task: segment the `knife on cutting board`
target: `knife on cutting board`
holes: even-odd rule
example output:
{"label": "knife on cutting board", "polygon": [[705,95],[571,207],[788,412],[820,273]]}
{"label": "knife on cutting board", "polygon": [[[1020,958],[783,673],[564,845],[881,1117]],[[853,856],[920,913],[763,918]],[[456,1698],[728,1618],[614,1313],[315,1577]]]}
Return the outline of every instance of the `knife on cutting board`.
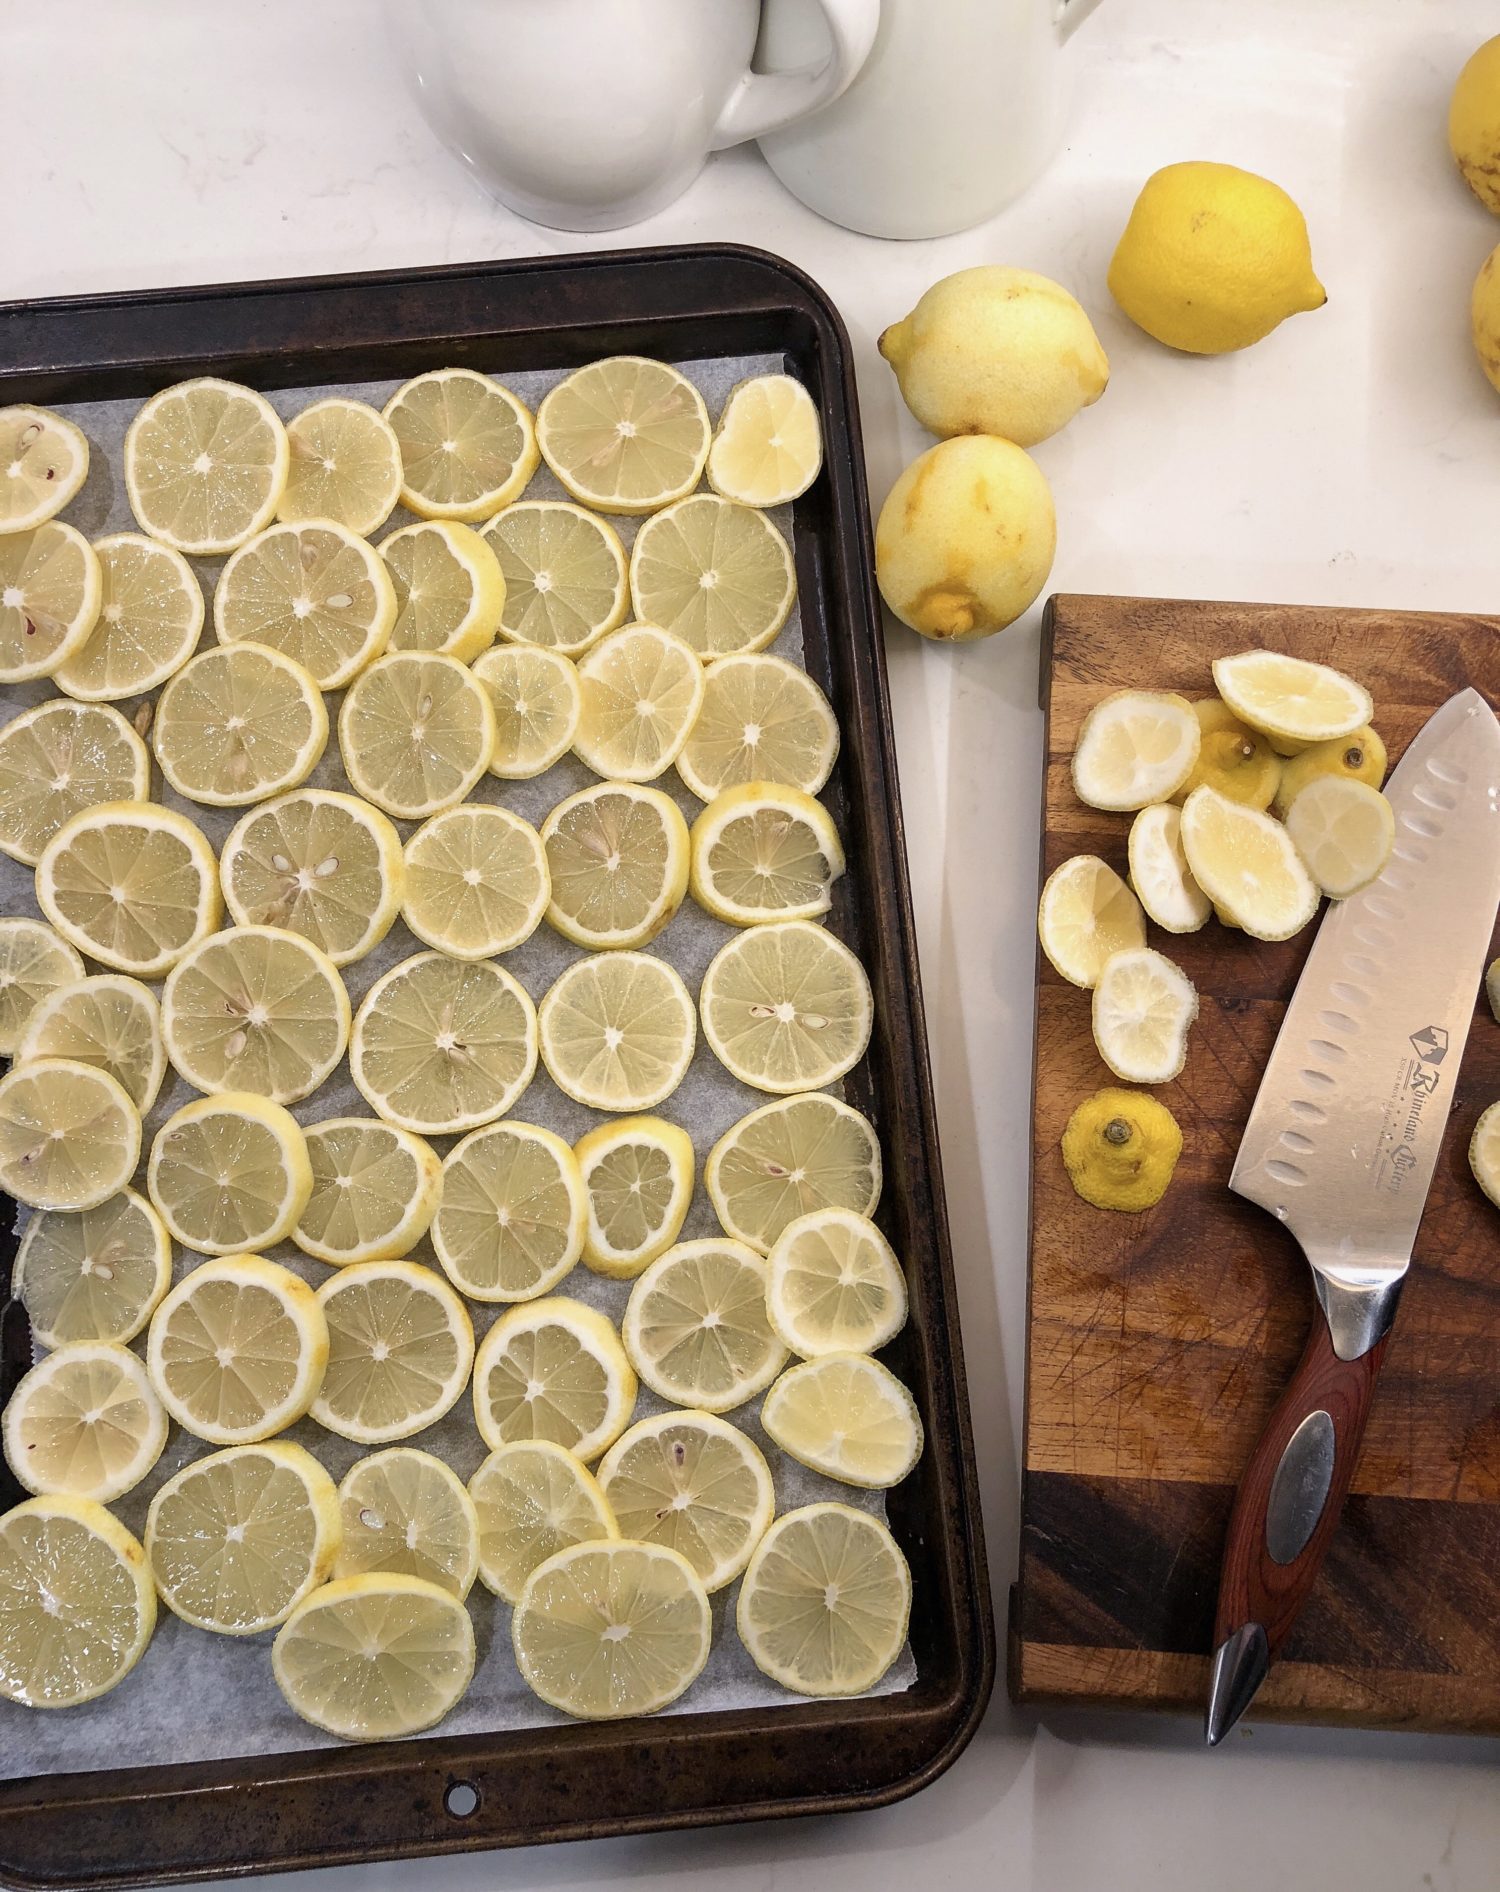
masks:
{"label": "knife on cutting board", "polygon": [[1216,1747],[1249,1706],[1315,1582],[1349,1486],[1442,1139],[1500,901],[1500,723],[1479,693],[1469,688],[1450,698],[1417,733],[1385,787],[1395,815],[1396,841],[1388,867],[1368,888],[1329,907],[1285,1015],[1232,1169],[1229,1187],[1277,1216],[1296,1237],[1312,1269],[1318,1305],[1305,1353],[1258,1441],[1236,1494],[1221,1570],[1205,1738]]}

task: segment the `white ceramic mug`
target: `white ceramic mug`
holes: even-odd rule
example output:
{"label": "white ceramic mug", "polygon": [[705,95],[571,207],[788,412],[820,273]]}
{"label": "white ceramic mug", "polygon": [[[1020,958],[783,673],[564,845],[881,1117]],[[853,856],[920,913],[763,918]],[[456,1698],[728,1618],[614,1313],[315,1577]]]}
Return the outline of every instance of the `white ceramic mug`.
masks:
{"label": "white ceramic mug", "polygon": [[[875,46],[857,80],[837,102],[796,125],[762,137],[761,148],[775,172],[795,195],[825,217],[866,234],[906,238],[943,236],[984,221],[1022,191],[1045,167],[1061,138],[1069,91],[1069,63],[1063,56],[1064,42],[1099,0],[885,0]],[[764,0],[758,64],[773,70],[826,56],[827,38],[813,0]]]}
{"label": "white ceramic mug", "polygon": [[750,72],[759,22],[759,0],[386,0],[387,23],[406,56],[423,113],[495,196],[530,220],[568,229],[601,230],[640,220],[669,203],[693,182],[709,153],[779,128],[837,98],[859,71],[875,36],[882,0],[810,0],[823,34],[815,53],[789,70],[765,77]]}

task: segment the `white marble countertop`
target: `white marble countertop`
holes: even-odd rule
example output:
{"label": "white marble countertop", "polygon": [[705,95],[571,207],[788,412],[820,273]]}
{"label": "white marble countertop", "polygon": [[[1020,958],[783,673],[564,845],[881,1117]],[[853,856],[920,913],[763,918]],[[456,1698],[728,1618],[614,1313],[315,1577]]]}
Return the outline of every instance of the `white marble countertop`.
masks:
{"label": "white marble countertop", "polygon": [[[1472,359],[1466,317],[1471,280],[1500,231],[1451,172],[1442,131],[1449,88],[1467,53],[1500,24],[1487,0],[1361,0],[1358,7],[1284,0],[1110,0],[1077,36],[1078,93],[1068,146],[1038,187],[989,226],[939,243],[883,244],[824,225],[782,191],[751,148],[720,157],[679,204],[619,240],[652,243],[735,237],[786,254],[833,292],[855,340],[874,498],[928,441],[905,411],[873,341],[932,279],[975,261],[1013,262],[1057,276],[1090,308],[1113,365],[1107,397],[1036,453],[1058,498],[1056,589],[1426,608],[1496,609],[1500,405]],[[489,202],[435,142],[407,98],[367,0],[154,0],[134,6],[0,0],[0,59],[8,122],[0,196],[0,299],[453,262],[593,246],[529,226]],[[1207,1886],[1218,1892],[1493,1892],[1500,1883],[1500,1743],[1249,1728],[1212,1756],[1187,1723],[1017,1713],[1000,1688],[978,1738],[949,1774],[917,1799],[878,1813],[317,1875],[320,1889],[624,1886],[654,1875],[689,1875],[702,1892],[768,1892],[780,1882],[859,1892],[922,1881],[1016,1892],[1126,1892]],[[1027,1114],[1039,751],[1036,613],[1001,637],[961,651],[931,649],[893,625],[888,645],[997,1615],[1014,1572],[1024,1325]],[[1270,174],[1304,206],[1329,303],[1241,355],[1197,361],[1160,350],[1118,316],[1103,285],[1108,258],[1140,181],[1163,162],[1215,157]]]}

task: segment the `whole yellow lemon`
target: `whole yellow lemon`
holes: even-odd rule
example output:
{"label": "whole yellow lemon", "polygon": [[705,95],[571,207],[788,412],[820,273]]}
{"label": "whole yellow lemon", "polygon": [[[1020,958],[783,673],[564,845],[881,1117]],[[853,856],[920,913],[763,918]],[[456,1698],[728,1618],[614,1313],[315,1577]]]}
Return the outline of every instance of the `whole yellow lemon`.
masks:
{"label": "whole yellow lemon", "polygon": [[978,639],[1004,628],[1025,612],[1046,583],[1056,549],[1055,513],[1050,489],[1040,469],[1018,445],[990,435],[961,435],[940,443],[917,458],[896,481],[880,513],[875,536],[877,578],[885,602],[900,620],[925,637],[946,641]]}
{"label": "whole yellow lemon", "polygon": [[1500,215],[1500,35],[1484,43],[1470,58],[1457,79],[1450,103],[1448,126],[1449,146],[1462,174],[1478,199],[1492,212]]}
{"label": "whole yellow lemon", "polygon": [[1236,167],[1212,162],[1183,162],[1159,170],[1144,185],[1110,265],[1107,283],[1123,311],[1157,341],[1190,353],[1217,354],[1247,347],[1263,338],[1291,314],[1318,308],[1328,299],[1313,270],[1307,226],[1298,205],[1274,182]]}
{"label": "whole yellow lemon", "polygon": [[1474,285],[1471,300],[1471,315],[1473,342],[1483,371],[1494,387],[1500,391],[1500,247],[1490,254],[1481,268]]}
{"label": "whole yellow lemon", "polygon": [[895,372],[904,400],[921,424],[937,435],[992,434],[1028,448],[1058,432],[1080,409],[1097,401],[1108,383],[1108,361],[1085,311],[1068,291],[1044,276],[1016,268],[981,266],[955,272],[927,289],[909,315],[883,332],[878,347]]}

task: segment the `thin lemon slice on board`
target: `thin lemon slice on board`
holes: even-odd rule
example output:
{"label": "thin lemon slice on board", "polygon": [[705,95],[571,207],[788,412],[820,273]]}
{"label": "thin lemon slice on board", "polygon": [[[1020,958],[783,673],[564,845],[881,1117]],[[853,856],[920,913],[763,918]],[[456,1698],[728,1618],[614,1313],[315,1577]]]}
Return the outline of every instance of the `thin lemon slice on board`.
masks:
{"label": "thin lemon slice on board", "polygon": [[456,1474],[441,1460],[411,1447],[395,1447],[359,1458],[339,1486],[343,1538],[334,1574],[339,1578],[380,1571],[421,1577],[463,1599],[472,1587],[479,1568],[479,1524],[474,1502]]}
{"label": "thin lemon slice on board", "polygon": [[681,1127],[654,1116],[632,1116],[598,1125],[578,1142],[574,1152],[587,1195],[588,1207],[582,1259],[595,1273],[614,1278],[632,1278],[676,1241],[691,1203],[694,1181],[694,1153],[691,1138]]}
{"label": "thin lemon slice on board", "polygon": [[388,817],[358,797],[330,790],[303,788],[244,814],[225,840],[220,867],[225,903],[240,926],[273,925],[297,933],[322,950],[337,967],[353,963],[364,957],[387,934],[399,911],[403,882],[401,837]]}
{"label": "thin lemon slice on board", "polygon": [[1486,1108],[1477,1119],[1470,1141],[1468,1153],[1471,1170],[1482,1191],[1493,1202],[1500,1207],[1500,1100]]}
{"label": "thin lemon slice on board", "polygon": [[582,1252],[588,1203],[577,1161],[568,1145],[552,1131],[517,1122],[504,1122],[474,1131],[455,1146],[444,1162],[441,1201],[432,1226],[433,1247],[446,1274],[468,1297],[485,1302],[524,1301],[547,1293],[571,1271]]}
{"label": "thin lemon slice on board", "polygon": [[102,571],[93,548],[77,529],[54,519],[30,531],[0,535],[0,683],[16,683],[50,675],[85,645],[95,627],[102,604]]}
{"label": "thin lemon slice on board", "polygon": [[433,520],[402,528],[385,539],[379,547],[395,586],[398,609],[389,648],[433,651],[447,654],[469,664],[495,641],[505,603],[507,586],[492,548],[473,528],[453,521]]}
{"label": "thin lemon slice on board", "polygon": [[30,531],[58,514],[81,490],[89,469],[89,443],[79,427],[50,410],[26,404],[0,408],[0,535]]}
{"label": "thin lemon slice on board", "polygon": [[1079,855],[1062,862],[1045,881],[1039,904],[1039,937],[1045,955],[1056,971],[1071,984],[1091,989],[1111,954],[1146,945],[1145,917],[1136,894],[1114,870],[1094,855]]}
{"label": "thin lemon slice on board", "polygon": [[449,1410],[467,1385],[475,1349],[471,1320],[458,1296],[432,1269],[400,1259],[356,1264],[342,1269],[319,1288],[317,1297],[328,1327],[329,1350],[326,1368],[310,1409],[312,1417],[329,1430],[362,1444],[383,1444],[410,1435],[436,1422]]}
{"label": "thin lemon slice on board", "polygon": [[586,653],[578,665],[583,707],[573,747],[581,760],[600,776],[643,783],[657,778],[678,755],[700,711],[704,693],[703,667],[694,651],[682,638],[651,625],[636,622],[609,633]]}
{"label": "thin lemon slice on board", "polygon": [[407,651],[390,653],[363,673],[346,694],[339,716],[339,746],[351,785],[364,797],[397,819],[420,819],[461,802],[485,774],[494,751],[497,725],[487,691],[460,662],[445,655]]}
{"label": "thin lemon slice on board", "polygon": [[521,817],[498,805],[471,803],[432,816],[411,838],[404,849],[403,916],[410,930],[427,945],[462,959],[484,958],[519,947],[535,931],[547,909],[551,890],[546,855],[539,833]]}
{"label": "thin lemon slice on board", "polygon": [[693,491],[703,473],[712,435],[702,397],[687,377],[660,361],[632,356],[619,356],[598,361],[574,372],[550,391],[537,410],[537,440],[549,467],[574,498],[606,512],[640,515]]}
{"label": "thin lemon slice on board", "polygon": [[151,1386],[144,1363],[128,1348],[111,1342],[85,1341],[63,1346],[43,1358],[22,1377],[5,1405],[3,1426],[5,1458],[22,1486],[34,1494],[68,1494],[108,1504],[134,1488],[157,1462],[167,1438],[167,1415]]}
{"label": "thin lemon slice on board", "polygon": [[1183,806],[1181,837],[1189,868],[1202,891],[1235,923],[1258,939],[1277,940],[1292,937],[1316,915],[1320,891],[1285,827],[1269,815],[1234,802],[1205,785],[1194,791]]}
{"label": "thin lemon slice on board", "polygon": [[554,983],[538,1006],[541,1054],[550,1077],[573,1100],[603,1110],[634,1112],[656,1108],[677,1090],[691,1062],[696,1041],[696,1022],[691,998],[678,972],[660,960],[635,952],[611,952],[576,961]]}
{"label": "thin lemon slice on board", "polygon": [[845,870],[844,851],[830,815],[823,805],[802,790],[760,781],[725,791],[711,802],[692,825],[691,891],[698,904],[715,917],[741,927],[775,920],[814,919],[830,910],[832,884]]}
{"label": "thin lemon slice on board", "polygon": [[84,963],[73,947],[45,923],[25,916],[0,917],[0,1055],[13,1057],[35,1011],[52,994],[84,979]]}
{"label": "thin lemon slice on board", "polygon": [[872,1026],[873,1004],[868,978],[856,956],[824,928],[802,920],[753,927],[728,942],[709,965],[699,994],[703,1031],[716,1056],[735,1077],[762,1090],[786,1094],[818,1088],[847,1073],[865,1052]]}
{"label": "thin lemon slice on board", "polygon": [[1199,930],[1207,921],[1213,905],[1193,879],[1181,841],[1181,810],[1169,804],[1154,804],[1140,811],[1132,824],[1128,842],[1130,884],[1147,915],[1167,932],[1185,933]]}
{"label": "thin lemon slice on board", "polygon": [[326,519],[271,527],[242,546],[224,566],[214,593],[213,622],[219,644],[251,643],[273,648],[300,665],[324,691],[344,687],[385,650],[396,618],[397,600],[390,573],[376,551],[348,529]]}
{"label": "thin lemon slice on board", "polygon": [[221,912],[217,861],[202,831],[179,813],[147,802],[114,802],[83,811],[64,824],[44,850],[35,872],[37,901],[59,933],[86,954],[114,970],[149,979],[160,977],[192,946],[217,928]]}
{"label": "thin lemon slice on board", "polygon": [[341,1532],[337,1491],[325,1470],[301,1445],[278,1441],[234,1446],[192,1461],[163,1485],[152,1501],[145,1530],[146,1547],[161,1596],[178,1617],[198,1628],[225,1635],[248,1637],[282,1623],[299,1601],[328,1579],[339,1551]]}
{"label": "thin lemon slice on board", "polygon": [[140,1156],[140,1115],[120,1083],[101,1068],[62,1058],[14,1066],[0,1082],[0,1186],[22,1203],[37,1209],[82,1211],[100,1205],[130,1182]]}
{"label": "thin lemon slice on board", "polygon": [[1395,820],[1389,800],[1378,790],[1360,781],[1325,775],[1312,781],[1296,795],[1285,815],[1286,830],[1321,891],[1332,898],[1344,899],[1366,886],[1383,872],[1395,845]]}
{"label": "thin lemon slice on board", "polygon": [[[743,1244],[720,1238],[685,1243],[667,1250],[646,1268],[634,1285],[622,1322],[622,1342],[638,1375],[658,1396],[675,1404],[717,1413],[731,1410],[765,1388],[785,1364],[787,1349],[767,1319],[767,1267],[763,1258]],[[647,1535],[622,1521],[622,1528],[634,1535]]]}
{"label": "thin lemon slice on board", "polygon": [[165,778],[182,796],[213,806],[241,806],[296,787],[313,771],[327,744],[329,724],[323,697],[313,677],[297,663],[273,648],[244,644],[208,650],[191,659],[165,686],[158,701],[152,732],[153,747]]}
{"label": "thin lemon slice on board", "polygon": [[270,523],[288,480],[290,453],[285,427],[265,397],[246,387],[216,378],[200,378],[170,386],[149,399],[132,421],[124,441],[124,479],[132,511],[144,531],[184,554],[208,556],[230,552]]}
{"label": "thin lemon slice on board", "polygon": [[1079,732],[1072,760],[1072,780],[1078,799],[1098,809],[1131,811],[1171,797],[1186,781],[1198,759],[1202,729],[1191,704],[1179,694],[1123,690],[1105,698],[1090,711]]}
{"label": "thin lemon slice on board", "polygon": [[790,1222],[817,1209],[837,1208],[868,1217],[879,1201],[883,1182],[880,1144],[867,1118],[841,1100],[819,1093],[781,1098],[751,1112],[726,1131],[709,1153],[704,1172],[705,1187],[724,1232],[762,1252],[768,1252]]}
{"label": "thin lemon slice on board", "polygon": [[687,1558],[710,1595],[739,1576],[775,1514],[775,1491],[763,1453],[743,1432],[707,1411],[666,1413],[637,1422],[613,1446],[599,1465],[599,1484],[625,1538],[669,1546]]}
{"label": "thin lemon slice on board", "polygon": [[1303,745],[1348,736],[1372,719],[1374,701],[1361,684],[1326,665],[1267,650],[1251,650],[1215,660],[1212,667],[1216,689],[1236,716],[1273,737]]}
{"label": "thin lemon slice on board", "polygon": [[911,1602],[911,1579],[908,1564],[886,1525],[875,1516],[840,1503],[816,1503],[784,1514],[772,1524],[750,1560],[737,1601],[736,1624],[742,1644],[761,1671],[790,1690],[808,1696],[851,1696],[870,1690],[894,1663],[905,1642]]}
{"label": "thin lemon slice on board", "polygon": [[1185,1061],[1188,1030],[1198,1013],[1198,997],[1190,980],[1174,963],[1153,949],[1143,948],[1112,955],[1101,974],[1093,994],[1093,1035],[1102,1060],[1119,1078],[1138,1084],[1161,1084],[1180,1074]]}
{"label": "thin lemon slice on board", "polygon": [[470,1481],[469,1490],[479,1521],[480,1576],[488,1589],[513,1605],[532,1571],[546,1559],[575,1544],[618,1537],[618,1527],[594,1477],[574,1454],[547,1440],[517,1440],[491,1452]]}
{"label": "thin lemon slice on board", "polygon": [[85,701],[116,700],[150,691],[166,681],[195,651],[205,620],[205,599],[197,578],[181,553],[145,535],[123,532],[95,541],[94,548],[101,567],[101,610],[91,633],[79,649],[61,663],[53,676],[67,694]]}
{"label": "thin lemon slice on board", "polygon": [[566,656],[533,645],[507,644],[484,652],[473,664],[473,674],[483,683],[496,713],[497,734],[489,772],[503,779],[528,779],[544,772],[562,758],[571,747],[581,714],[582,694],[576,667]]}
{"label": "thin lemon slice on board", "polygon": [[470,522],[486,519],[521,494],[540,461],[531,414],[513,394],[494,379],[465,368],[431,371],[406,382],[388,401],[383,413],[398,437],[403,467],[402,502],[422,519],[450,519]]}
{"label": "thin lemon slice on board", "polygon": [[596,948],[638,948],[657,936],[677,913],[688,890],[690,853],[688,826],[676,804],[660,790],[624,782],[605,782],[568,796],[554,807],[540,830],[550,879],[549,923],[573,943]]}
{"label": "thin lemon slice on board", "polygon": [[171,1283],[171,1244],[155,1209],[128,1187],[91,1210],[80,1212],[43,1212],[30,1217],[17,1253],[13,1293],[26,1309],[35,1342],[50,1349],[85,1340],[127,1342],[142,1330]]}
{"label": "thin lemon slice on board", "polygon": [[586,1462],[598,1456],[626,1428],[635,1402],[638,1383],[613,1325],[604,1315],[576,1300],[556,1295],[509,1308],[484,1336],[475,1358],[472,1393],[480,1436],[492,1451],[514,1440],[551,1440]]}
{"label": "thin lemon slice on board", "polygon": [[252,1253],[204,1261],[178,1282],[153,1315],[148,1335],[147,1362],[152,1383],[171,1416],[189,1432],[214,1444],[247,1444],[265,1440],[308,1412],[323,1376],[329,1349],[328,1328],[314,1290],[289,1270]]}
{"label": "thin lemon slice on board", "polygon": [[801,1362],[782,1374],[769,1391],[761,1409],[761,1424],[773,1441],[801,1463],[841,1482],[872,1489],[886,1489],[905,1479],[919,1459],[925,1442],[921,1420],[909,1390],[885,1366],[861,1353],[839,1353]]}
{"label": "thin lemon slice on board", "polygon": [[150,762],[144,742],[122,715],[108,706],[53,699],[19,714],[0,730],[0,850],[33,867],[53,835],[75,814],[100,803],[149,798]]}
{"label": "thin lemon slice on board", "polygon": [[17,1064],[41,1059],[62,1058],[99,1067],[115,1077],[143,1116],[156,1100],[165,1072],[166,1054],[158,1003],[148,987],[123,975],[97,975],[57,988],[41,1000],[32,1012],[15,1053]]}
{"label": "thin lemon slice on board", "polygon": [[227,1093],[195,1100],[170,1116],[154,1138],[147,1171],[148,1194],[172,1234],[183,1245],[207,1254],[232,1254],[287,1239],[295,1228],[311,1194],[312,1176],[303,1131],[283,1106],[251,1093]]}
{"label": "thin lemon slice on board", "polygon": [[771,1325],[787,1347],[805,1358],[832,1353],[873,1352],[887,1343],[905,1325],[908,1309],[907,1283],[898,1259],[881,1231],[865,1217],[845,1209],[823,1208],[798,1218],[783,1229],[768,1257],[767,1311]]}
{"label": "thin lemon slice on board", "polygon": [[811,486],[822,466],[821,430],[816,406],[806,388],[790,376],[773,374],[750,378],[735,385],[726,400],[713,439],[706,468],[709,484],[720,496],[758,508],[791,503]]}
{"label": "thin lemon slice on board", "polygon": [[399,1126],[425,1135],[454,1134],[504,1116],[529,1085],[539,1052],[537,1013],[520,983],[493,961],[461,962],[431,951],[401,962],[372,986],[355,1016],[349,1064],[355,1085],[378,1114]]}
{"label": "thin lemon slice on board", "polygon": [[788,618],[797,592],[791,549],[766,514],[707,494],[682,500],[642,524],[631,554],[630,583],[636,611],[642,618],[680,634],[703,660],[758,651],[773,641]]}
{"label": "thin lemon slice on board", "polygon": [[324,1120],[306,1128],[305,1137],[313,1179],[312,1192],[291,1237],[304,1252],[332,1265],[389,1260],[408,1254],[429,1228],[441,1193],[442,1165],[438,1156],[420,1136],[382,1121],[349,1117]]}
{"label": "thin lemon slice on board", "polygon": [[498,561],[506,589],[500,630],[508,639],[574,656],[624,621],[628,609],[627,554],[612,524],[566,501],[524,501],[505,509],[484,528],[483,536]]}
{"label": "thin lemon slice on board", "polygon": [[335,395],[311,404],[286,423],[290,454],[287,482],[277,508],[277,517],[287,524],[328,519],[365,538],[383,525],[399,498],[402,474],[400,447],[393,429],[381,413],[361,402]]}
{"label": "thin lemon slice on board", "polygon": [[0,1613],[0,1696],[33,1708],[67,1708],[96,1698],[116,1686],[143,1655],[156,1623],[156,1594],[143,1545],[101,1505],[90,1500],[58,1496],[30,1499],[0,1516],[0,1593],[7,1599]]}
{"label": "thin lemon slice on board", "polygon": [[834,712],[822,690],[806,672],[782,658],[760,653],[721,658],[706,666],[704,698],[696,720],[676,760],[677,773],[694,795],[707,802],[726,790],[752,782],[778,781],[815,796],[826,783],[839,750],[840,734]]}

